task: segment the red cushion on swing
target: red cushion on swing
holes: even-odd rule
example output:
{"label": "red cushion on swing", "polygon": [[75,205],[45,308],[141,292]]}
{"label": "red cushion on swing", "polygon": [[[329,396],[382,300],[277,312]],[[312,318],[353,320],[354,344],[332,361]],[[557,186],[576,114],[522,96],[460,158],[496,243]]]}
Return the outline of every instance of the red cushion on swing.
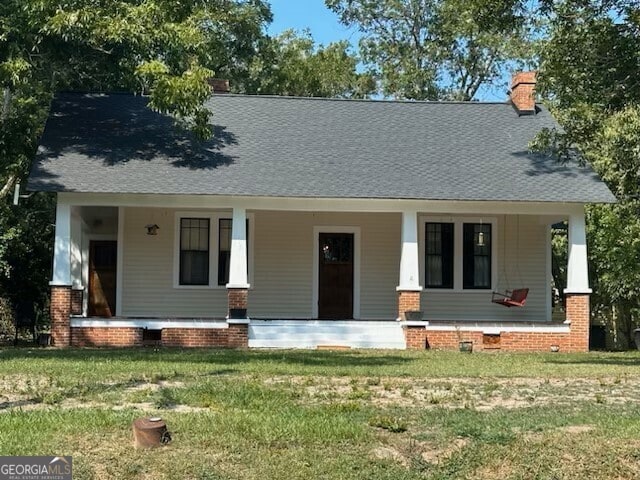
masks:
{"label": "red cushion on swing", "polygon": [[[492,298],[492,302],[498,304],[509,307],[522,307],[525,305],[529,290],[528,288],[523,288],[521,289],[516,289],[511,292],[511,295],[504,295],[494,292],[494,297]],[[500,296],[500,298],[496,298],[496,294]]]}

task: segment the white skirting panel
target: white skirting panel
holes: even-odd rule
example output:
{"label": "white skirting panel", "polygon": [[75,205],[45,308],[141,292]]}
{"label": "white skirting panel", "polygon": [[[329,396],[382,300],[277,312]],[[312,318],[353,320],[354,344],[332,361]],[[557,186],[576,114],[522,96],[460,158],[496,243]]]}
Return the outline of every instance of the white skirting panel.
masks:
{"label": "white skirting panel", "polygon": [[297,348],[312,349],[321,346],[344,346],[356,348],[406,349],[404,334],[401,325],[395,321],[366,321],[350,320],[342,321],[320,320],[256,320],[252,319],[249,326],[249,347],[258,348]]}

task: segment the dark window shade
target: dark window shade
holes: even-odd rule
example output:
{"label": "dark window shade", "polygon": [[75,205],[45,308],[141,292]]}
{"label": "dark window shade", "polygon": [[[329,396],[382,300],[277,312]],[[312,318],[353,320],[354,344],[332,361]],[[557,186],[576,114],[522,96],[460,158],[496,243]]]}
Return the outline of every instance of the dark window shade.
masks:
{"label": "dark window shade", "polygon": [[[492,235],[491,224],[463,224],[463,288],[468,289],[491,289],[491,271],[492,259],[491,255],[492,249]],[[483,245],[479,245],[480,234],[482,234],[483,240]]]}
{"label": "dark window shade", "polygon": [[[232,219],[220,219],[219,224],[218,263],[218,285],[222,286],[227,285],[229,281],[230,259],[232,236]],[[247,218],[246,225],[247,253],[249,250],[249,222]],[[248,270],[248,258],[247,260],[247,272]]]}
{"label": "dark window shade", "polygon": [[180,222],[180,268],[179,281],[180,285],[209,285],[209,236],[210,224],[209,219],[193,218],[182,218]]}
{"label": "dark window shade", "polygon": [[454,270],[454,223],[426,223],[425,228],[425,286],[428,288],[453,288]]}

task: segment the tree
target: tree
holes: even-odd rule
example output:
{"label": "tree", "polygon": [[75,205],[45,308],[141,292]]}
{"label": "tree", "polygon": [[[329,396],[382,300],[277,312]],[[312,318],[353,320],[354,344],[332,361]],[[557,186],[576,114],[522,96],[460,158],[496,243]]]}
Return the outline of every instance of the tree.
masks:
{"label": "tree", "polygon": [[358,57],[349,51],[350,45],[345,41],[332,43],[325,47],[316,45],[308,30],[299,35],[291,29],[275,37],[266,37],[261,43],[259,54],[255,56],[249,66],[249,72],[246,90],[252,93],[273,94],[308,97],[313,96],[323,97],[364,98],[375,90],[375,83],[371,75],[357,73]]}
{"label": "tree", "polygon": [[326,0],[326,5],[338,15],[343,24],[357,27],[363,35],[360,45],[361,54],[365,63],[381,82],[382,93],[388,96],[420,100],[472,100],[482,86],[501,84],[505,71],[519,61],[529,61],[532,57],[533,30],[535,17],[524,9],[525,2],[517,0]]}
{"label": "tree", "polygon": [[222,76],[242,76],[251,60],[271,14],[267,4],[261,0],[187,0],[179,2],[164,0],[73,0],[65,2],[50,0],[4,0],[0,5],[0,296],[11,299],[13,303],[31,301],[44,311],[51,260],[53,200],[49,195],[37,194],[23,201],[19,208],[11,205],[14,184],[26,177],[54,92],[62,90],[102,91],[134,91],[149,94],[151,107],[173,115],[177,122],[200,137],[210,136],[209,111],[202,105],[211,92],[206,80],[215,73]]}
{"label": "tree", "polygon": [[630,344],[633,330],[637,325],[640,306],[640,80],[637,74],[640,69],[640,7],[634,2],[608,0],[585,2],[578,0],[566,0],[546,6],[550,19],[550,36],[542,51],[538,91],[548,99],[552,112],[562,127],[562,131],[547,131],[537,140],[536,148],[559,155],[566,162],[576,153],[591,164],[618,198],[618,205],[591,205],[587,211],[591,280],[594,290],[592,305],[594,310],[607,316],[616,336],[622,336],[622,344]]}

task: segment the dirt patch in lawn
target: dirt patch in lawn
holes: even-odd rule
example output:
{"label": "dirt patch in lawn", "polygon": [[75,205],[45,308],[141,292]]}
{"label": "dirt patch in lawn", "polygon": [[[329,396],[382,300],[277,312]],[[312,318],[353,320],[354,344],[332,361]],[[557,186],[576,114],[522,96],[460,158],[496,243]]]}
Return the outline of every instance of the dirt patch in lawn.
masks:
{"label": "dirt patch in lawn", "polygon": [[438,407],[453,408],[471,408],[481,411],[488,411],[497,408],[513,409],[543,405],[570,405],[576,401],[583,401],[609,404],[640,403],[640,377],[588,379],[490,378],[443,378],[439,379],[391,378],[309,377],[272,377],[265,380],[266,384],[299,389],[303,392],[301,401],[323,403],[339,401],[366,401],[375,406],[388,406],[434,408]]}
{"label": "dirt patch in lawn", "polygon": [[375,459],[394,461],[408,468],[415,461],[426,462],[433,465],[437,465],[446,461],[469,445],[470,440],[462,437],[455,438],[445,444],[437,444],[432,442],[422,441],[417,441],[409,435],[399,435],[394,436],[381,436],[380,440],[383,444],[371,450],[371,457]]}
{"label": "dirt patch in lawn", "polygon": [[[530,378],[440,378],[436,379],[395,377],[301,376],[283,376],[258,377],[242,376],[237,382],[258,381],[271,388],[293,391],[300,404],[326,404],[350,402],[362,402],[374,407],[439,408],[469,408],[481,411],[490,411],[497,408],[512,409],[549,405],[560,406],[572,405],[577,401],[611,405],[624,404],[640,404],[640,376],[601,378],[552,379]],[[198,383],[198,379],[183,381],[170,380],[148,381],[126,381],[119,383],[96,383],[75,387],[63,388],[47,377],[29,378],[22,375],[9,375],[0,378],[0,412],[21,408],[26,409],[46,408],[54,404],[64,408],[97,408],[154,410],[154,396],[159,390],[188,388]],[[176,404],[165,407],[179,411],[200,411],[209,409]]]}
{"label": "dirt patch in lawn", "polygon": [[406,456],[395,448],[390,446],[380,446],[375,448],[371,451],[371,455],[374,459],[383,460],[390,460],[398,463],[406,467],[408,467],[410,463]]}
{"label": "dirt patch in lawn", "polygon": [[434,446],[428,449],[424,443],[421,448],[423,449],[421,456],[423,460],[433,464],[437,464],[450,458],[456,453],[465,448],[470,443],[469,439],[463,438],[455,438],[450,444],[445,447],[438,448]]}
{"label": "dirt patch in lawn", "polygon": [[124,389],[124,392],[135,392],[144,390],[148,390],[155,391],[161,388],[181,388],[185,386],[185,382],[179,381],[160,381],[156,382],[139,382],[131,386]]}
{"label": "dirt patch in lawn", "polygon": [[99,402],[82,402],[72,399],[67,399],[59,404],[57,408],[70,409],[102,409],[123,410],[133,409],[145,412],[170,411],[180,413],[187,413],[211,411],[211,409],[204,407],[198,407],[180,404],[164,406],[160,408],[152,402],[124,402],[116,405]]}
{"label": "dirt patch in lawn", "polygon": [[596,428],[592,425],[570,425],[572,426],[561,427],[557,429],[564,433],[569,434],[580,434],[590,432]]}

